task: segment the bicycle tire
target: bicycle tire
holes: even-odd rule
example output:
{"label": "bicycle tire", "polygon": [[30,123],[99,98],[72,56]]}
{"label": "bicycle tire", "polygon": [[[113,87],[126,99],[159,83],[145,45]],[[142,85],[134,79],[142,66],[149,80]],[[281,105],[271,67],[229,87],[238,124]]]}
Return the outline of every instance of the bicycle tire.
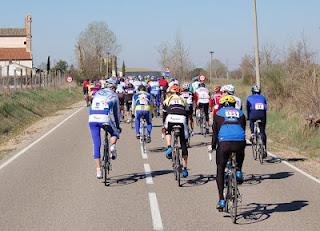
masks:
{"label": "bicycle tire", "polygon": [[256,160],[257,160],[257,149],[256,136],[254,135],[251,142],[252,142],[251,146],[252,146],[253,159]]}
{"label": "bicycle tire", "polygon": [[231,182],[231,175],[229,174],[227,174],[226,185],[227,190],[225,196],[225,202],[226,200],[224,211],[227,213],[231,212],[230,211],[231,204],[230,206],[231,200],[232,185]]}
{"label": "bicycle tire", "polygon": [[259,134],[257,143],[258,147],[257,146],[258,152],[258,156],[260,164],[263,164],[264,146],[262,140],[261,135]]}
{"label": "bicycle tire", "polygon": [[238,197],[238,193],[237,182],[236,178],[235,169],[233,169],[232,174],[232,178],[231,176],[232,182],[232,207],[230,213],[231,218],[233,223],[236,224],[237,217]]}
{"label": "bicycle tire", "polygon": [[109,151],[108,136],[107,132],[105,132],[104,145],[104,162],[103,166],[104,176],[104,182],[105,186],[109,186],[108,180],[108,176],[110,168],[109,169],[110,165]]}

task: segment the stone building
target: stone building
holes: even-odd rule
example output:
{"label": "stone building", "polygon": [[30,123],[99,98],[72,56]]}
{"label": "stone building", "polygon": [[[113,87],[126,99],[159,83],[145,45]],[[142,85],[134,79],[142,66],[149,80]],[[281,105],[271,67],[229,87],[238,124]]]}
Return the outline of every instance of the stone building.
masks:
{"label": "stone building", "polygon": [[29,14],[25,18],[24,28],[0,28],[0,67],[2,76],[8,75],[12,75],[16,72],[23,75],[32,71],[33,64],[32,53],[32,37],[31,28],[32,18]]}

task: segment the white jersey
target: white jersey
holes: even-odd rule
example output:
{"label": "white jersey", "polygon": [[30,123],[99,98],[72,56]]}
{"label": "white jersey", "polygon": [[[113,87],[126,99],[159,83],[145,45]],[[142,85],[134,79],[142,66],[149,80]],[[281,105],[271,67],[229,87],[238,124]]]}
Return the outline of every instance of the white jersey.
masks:
{"label": "white jersey", "polygon": [[242,102],[240,98],[236,96],[232,95],[236,101],[235,108],[241,110],[242,110]]}
{"label": "white jersey", "polygon": [[132,83],[134,87],[136,92],[138,91],[139,86],[143,84],[141,81],[137,80],[136,80]]}
{"label": "white jersey", "polygon": [[197,89],[196,92],[198,99],[197,97],[198,101],[198,105],[199,103],[203,103],[205,104],[209,103],[210,99],[209,89],[208,91],[208,89],[204,87],[201,87]]}
{"label": "white jersey", "polygon": [[181,95],[186,101],[188,105],[192,105],[193,103],[193,97],[191,92],[189,91],[183,91],[182,90]]}
{"label": "white jersey", "polygon": [[106,88],[101,90],[97,91],[93,99],[89,112],[89,122],[105,123],[109,124],[114,127],[119,127],[120,120],[119,103],[119,99],[116,93],[115,93],[111,90]]}

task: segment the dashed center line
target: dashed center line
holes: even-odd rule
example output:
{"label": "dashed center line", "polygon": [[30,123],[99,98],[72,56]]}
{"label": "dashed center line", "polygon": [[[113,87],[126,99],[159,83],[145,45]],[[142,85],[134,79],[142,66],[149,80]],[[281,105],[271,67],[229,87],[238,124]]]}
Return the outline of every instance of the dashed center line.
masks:
{"label": "dashed center line", "polygon": [[153,192],[149,192],[149,198],[151,213],[153,225],[153,229],[158,231],[159,230],[163,230],[163,226],[161,217],[158,203],[156,195],[157,194]]}
{"label": "dashed center line", "polygon": [[148,159],[148,158],[147,154],[142,145],[140,145],[141,153],[143,159]]}
{"label": "dashed center line", "polygon": [[153,181],[151,173],[151,169],[149,164],[144,164],[144,168],[146,179],[146,183],[149,184],[153,184]]}

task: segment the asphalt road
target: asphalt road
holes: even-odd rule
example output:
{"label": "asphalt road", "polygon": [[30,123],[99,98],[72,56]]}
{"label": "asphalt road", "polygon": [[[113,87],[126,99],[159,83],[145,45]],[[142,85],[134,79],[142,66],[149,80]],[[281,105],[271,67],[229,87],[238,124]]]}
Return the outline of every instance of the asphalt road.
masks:
{"label": "asphalt road", "polygon": [[147,153],[142,153],[139,142],[135,138],[134,130],[126,124],[122,125],[123,130],[118,145],[118,158],[113,164],[111,187],[105,187],[101,180],[95,179],[95,167],[92,157],[91,139],[87,123],[87,113],[84,108],[35,144],[6,166],[0,163],[0,204],[0,230],[139,230],[256,230],[319,230],[320,184],[308,178],[289,167],[270,157],[268,162],[263,165],[253,160],[250,147],[247,148],[244,166],[245,182],[240,187],[242,198],[237,224],[233,224],[227,214],[218,212],[215,208],[218,197],[215,179],[216,170],[215,161],[209,162],[207,144],[211,139],[196,135],[192,138],[189,153],[189,177],[182,180],[183,186],[179,188],[174,180],[170,162],[163,155],[165,145],[160,133],[160,119],[155,119],[152,137],[152,143],[147,145]]}

